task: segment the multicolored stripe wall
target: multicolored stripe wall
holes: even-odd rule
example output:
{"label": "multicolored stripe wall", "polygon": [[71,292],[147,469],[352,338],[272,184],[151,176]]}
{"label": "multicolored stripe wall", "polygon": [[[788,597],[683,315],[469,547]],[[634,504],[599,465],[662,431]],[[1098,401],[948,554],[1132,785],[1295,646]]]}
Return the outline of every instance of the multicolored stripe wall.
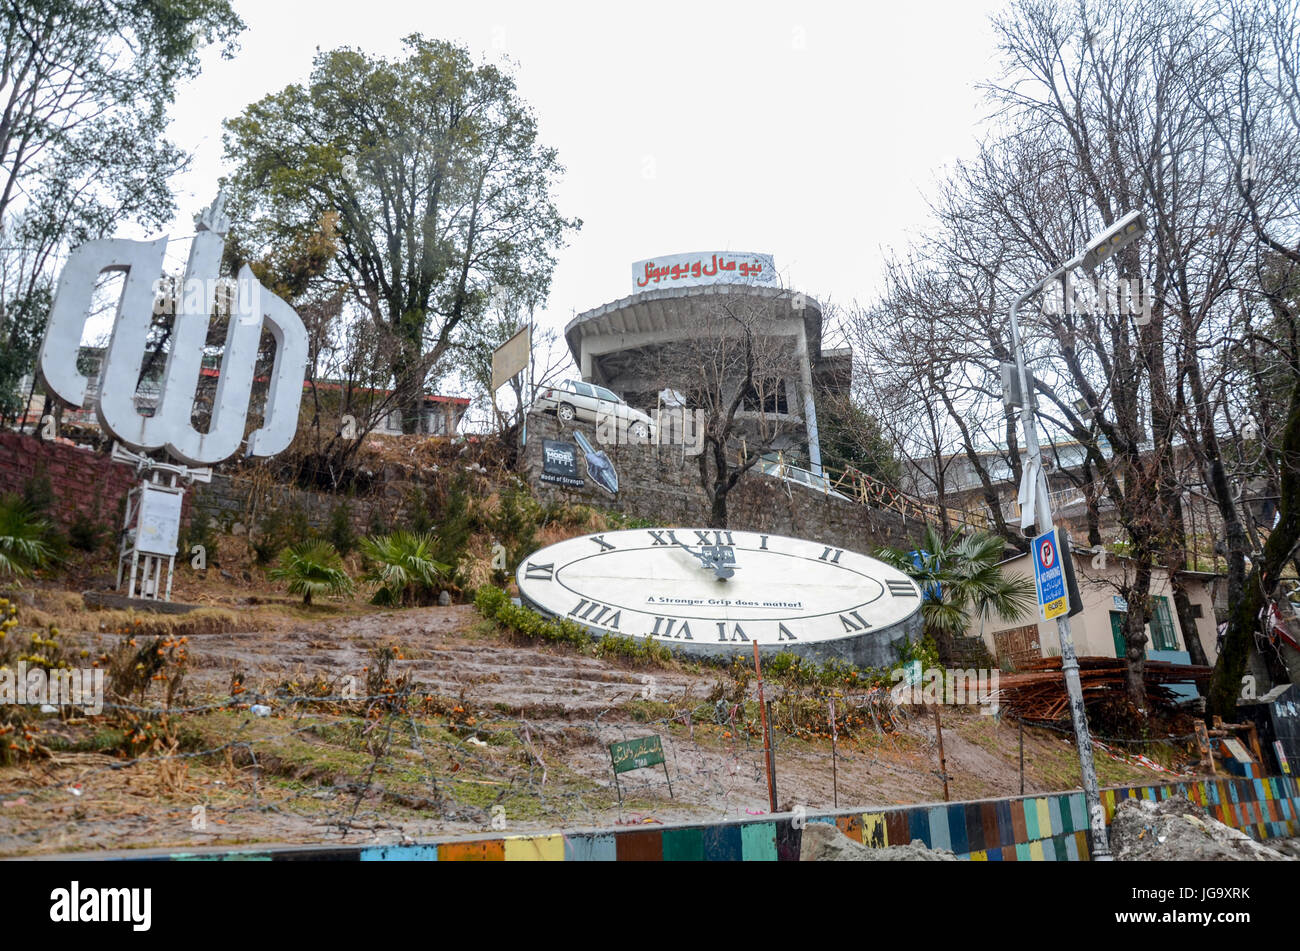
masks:
{"label": "multicolored stripe wall", "polygon": [[[786,861],[799,859],[801,833],[792,814],[783,814],[769,819],[598,830],[565,833],[443,840],[418,845],[291,847],[263,850],[122,856],[167,860],[328,860],[365,861],[408,860],[679,861],[703,860]],[[964,858],[979,861],[1068,861],[1089,859],[1086,817],[1082,792],[1028,797],[912,806],[865,812],[808,813],[805,821],[833,823],[851,838],[873,847],[905,844],[920,838],[928,847],[949,850]],[[1107,789],[1102,792],[1108,825],[1119,802],[1129,797],[1155,801],[1183,795],[1204,808],[1209,815],[1260,840],[1300,834],[1300,785],[1292,776],[1208,781]]]}

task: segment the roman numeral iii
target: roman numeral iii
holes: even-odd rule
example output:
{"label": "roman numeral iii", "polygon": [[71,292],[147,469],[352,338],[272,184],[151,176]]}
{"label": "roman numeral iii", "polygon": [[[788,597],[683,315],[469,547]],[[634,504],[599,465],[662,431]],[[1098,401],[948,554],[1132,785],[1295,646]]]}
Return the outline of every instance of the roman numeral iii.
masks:
{"label": "roman numeral iii", "polygon": [[597,602],[581,599],[577,605],[569,612],[570,616],[592,625],[598,625],[609,630],[617,630],[621,619],[621,611]]}

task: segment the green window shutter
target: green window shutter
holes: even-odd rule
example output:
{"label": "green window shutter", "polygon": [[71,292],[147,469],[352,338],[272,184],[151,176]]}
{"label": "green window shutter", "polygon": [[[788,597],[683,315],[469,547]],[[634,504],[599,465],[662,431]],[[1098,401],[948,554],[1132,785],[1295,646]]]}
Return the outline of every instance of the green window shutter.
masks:
{"label": "green window shutter", "polygon": [[1150,621],[1152,637],[1152,648],[1156,650],[1178,650],[1177,636],[1172,620],[1167,598],[1163,596],[1152,597],[1153,608]]}

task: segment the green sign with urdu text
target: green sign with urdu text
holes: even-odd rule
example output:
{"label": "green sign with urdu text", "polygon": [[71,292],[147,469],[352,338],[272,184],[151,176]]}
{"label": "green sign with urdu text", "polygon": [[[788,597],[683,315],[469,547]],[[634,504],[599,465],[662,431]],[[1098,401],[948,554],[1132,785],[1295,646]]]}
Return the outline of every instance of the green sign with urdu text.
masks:
{"label": "green sign with urdu text", "polygon": [[617,774],[628,771],[666,763],[659,735],[651,735],[631,740],[616,742],[609,747],[614,771]]}

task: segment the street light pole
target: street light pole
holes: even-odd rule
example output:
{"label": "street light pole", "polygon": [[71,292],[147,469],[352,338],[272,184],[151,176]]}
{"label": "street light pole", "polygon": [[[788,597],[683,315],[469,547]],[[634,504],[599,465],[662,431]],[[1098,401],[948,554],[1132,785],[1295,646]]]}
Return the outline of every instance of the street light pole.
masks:
{"label": "street light pole", "polygon": [[[1041,280],[1014,301],[1010,310],[1011,340],[1020,390],[1022,423],[1028,457],[1025,478],[1031,481],[1034,510],[1035,534],[1041,534],[1054,528],[1047,482],[1043,469],[1037,430],[1036,403],[1030,376],[1027,371],[1019,333],[1018,314],[1021,307],[1045,287],[1081,265],[1090,271],[1116,251],[1140,237],[1144,231],[1141,212],[1132,212],[1089,242],[1086,252],[1072,259]],[[1095,765],[1093,747],[1083,699],[1078,663],[1067,612],[1056,618],[1061,654],[1061,663],[1081,767],[1082,781],[1092,839],[1092,858],[1097,861],[1112,860]],[[1071,557],[1069,552],[1063,552],[1061,557]]]}
{"label": "street light pole", "polygon": [[[1111,855],[1094,758],[1093,746],[1084,705],[1078,664],[1067,612],[1056,618],[1061,654],[1061,663],[1081,767],[1082,781],[1092,840],[1092,859],[1099,861],[1111,861]],[[1036,533],[1048,532],[1053,526],[1048,488],[1041,464],[1041,450],[1038,438],[1034,399],[1021,347],[1017,317],[1019,309],[1026,300],[1058,275],[1054,274],[1014,301],[1010,312],[1012,343],[1021,391],[1022,404],[1021,411],[1028,458],[1027,478],[1036,479],[1034,495]]]}

